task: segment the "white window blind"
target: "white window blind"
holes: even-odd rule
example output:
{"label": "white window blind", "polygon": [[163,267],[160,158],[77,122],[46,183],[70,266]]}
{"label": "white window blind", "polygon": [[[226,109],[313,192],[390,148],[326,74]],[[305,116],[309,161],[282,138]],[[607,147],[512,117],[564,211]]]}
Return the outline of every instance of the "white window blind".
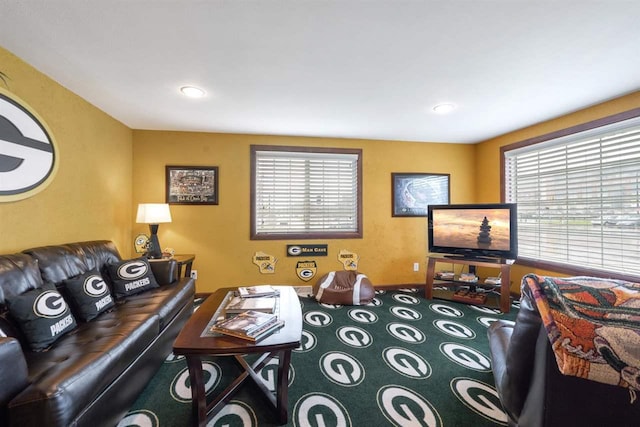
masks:
{"label": "white window blind", "polygon": [[359,160],[359,153],[256,150],[255,155],[254,209],[255,235],[322,235],[359,232],[358,164]]}
{"label": "white window blind", "polygon": [[518,227],[519,257],[632,275],[640,275],[640,118],[635,118],[584,132],[505,152],[505,201],[518,203]]}

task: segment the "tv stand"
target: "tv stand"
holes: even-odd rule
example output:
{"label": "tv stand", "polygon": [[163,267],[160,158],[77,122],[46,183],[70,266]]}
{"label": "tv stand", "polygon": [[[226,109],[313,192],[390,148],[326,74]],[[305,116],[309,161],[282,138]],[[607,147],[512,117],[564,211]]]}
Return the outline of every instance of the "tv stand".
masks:
{"label": "tv stand", "polygon": [[470,261],[476,261],[485,262],[498,263],[500,264],[508,262],[504,259],[487,257],[477,256],[455,255],[443,255],[443,258],[450,259],[456,259]]}
{"label": "tv stand", "polygon": [[[433,289],[436,271],[435,272],[436,263],[442,263],[467,265],[470,272],[475,270],[476,267],[483,267],[496,269],[500,269],[500,297],[499,308],[504,313],[510,312],[510,268],[512,263],[508,260],[496,259],[487,259],[438,256],[435,257],[431,256],[428,261],[426,277],[425,294],[425,299],[433,299]],[[457,280],[453,279],[438,279],[438,284],[449,287],[462,286],[478,287],[489,286],[480,281],[472,283]]]}

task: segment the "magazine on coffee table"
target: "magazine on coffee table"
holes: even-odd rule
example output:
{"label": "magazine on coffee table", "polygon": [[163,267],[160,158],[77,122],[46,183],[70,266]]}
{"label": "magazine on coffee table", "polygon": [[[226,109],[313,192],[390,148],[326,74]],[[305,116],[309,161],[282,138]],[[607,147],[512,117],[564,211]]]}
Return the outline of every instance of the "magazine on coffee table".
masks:
{"label": "magazine on coffee table", "polygon": [[266,325],[258,330],[250,334],[236,333],[232,331],[228,330],[221,330],[217,331],[218,333],[254,342],[258,341],[270,335],[274,332],[283,327],[285,323],[282,319],[272,324]]}
{"label": "magazine on coffee table", "polygon": [[277,315],[250,310],[241,313],[236,316],[216,322],[211,328],[211,331],[252,341],[255,341],[278,329],[284,325],[283,321],[279,320]]}
{"label": "magazine on coffee table", "polygon": [[233,297],[225,307],[226,314],[235,314],[250,310],[268,313],[273,313],[276,306],[277,298],[273,297],[263,297],[249,298]]}
{"label": "magazine on coffee table", "polygon": [[277,296],[279,292],[270,285],[256,285],[253,286],[238,287],[238,294],[243,298],[267,297],[268,296]]}

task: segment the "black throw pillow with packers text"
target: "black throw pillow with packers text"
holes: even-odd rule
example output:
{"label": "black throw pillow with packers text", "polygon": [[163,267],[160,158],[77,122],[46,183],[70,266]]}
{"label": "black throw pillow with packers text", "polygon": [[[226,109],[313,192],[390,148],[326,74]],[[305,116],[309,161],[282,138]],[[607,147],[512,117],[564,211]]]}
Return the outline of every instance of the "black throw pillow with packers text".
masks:
{"label": "black throw pillow with packers text", "polygon": [[108,264],[107,266],[112,284],[114,296],[118,299],[150,290],[159,287],[148,261],[145,257],[122,261],[118,263]]}
{"label": "black throw pillow with packers text", "polygon": [[69,297],[75,313],[79,318],[86,322],[92,320],[101,313],[113,307],[115,304],[108,287],[104,280],[98,271],[94,269],[85,273],[63,281],[64,287]]}
{"label": "black throw pillow with packers text", "polygon": [[53,284],[46,283],[41,287],[7,299],[7,305],[11,316],[15,319],[33,351],[40,351],[45,349],[66,333],[76,328],[76,321],[68,305],[61,294],[57,290]]}

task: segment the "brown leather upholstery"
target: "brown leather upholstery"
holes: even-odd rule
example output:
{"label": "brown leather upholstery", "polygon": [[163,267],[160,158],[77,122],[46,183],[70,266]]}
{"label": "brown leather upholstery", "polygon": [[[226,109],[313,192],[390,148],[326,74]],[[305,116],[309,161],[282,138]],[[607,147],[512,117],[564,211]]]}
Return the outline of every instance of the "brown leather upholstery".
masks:
{"label": "brown leather upholstery", "polygon": [[375,296],[374,288],[368,278],[363,274],[352,271],[337,271],[328,273],[321,277],[316,283],[313,288],[313,293],[316,299],[322,303],[340,305],[365,305],[371,302]]}
{"label": "brown leather upholstery", "polygon": [[533,302],[531,291],[523,281],[520,309],[515,322],[496,321],[488,329],[489,344],[495,383],[502,405],[509,418],[509,426],[536,427],[576,426],[589,427],[614,426],[621,427],[640,425],[640,402],[630,403],[630,393],[626,388],[604,384],[575,377],[562,375],[559,370],[539,313]]}
{"label": "brown leather upholstery", "polygon": [[79,322],[78,328],[63,336],[47,352],[32,352],[24,345],[19,329],[5,309],[5,298],[41,286],[45,281],[59,284],[64,280],[94,268],[103,272],[107,263],[119,261],[121,256],[111,241],[94,241],[29,249],[20,254],[0,256],[0,329],[23,343],[22,348],[14,340],[12,349],[0,342],[0,366],[13,366],[20,358],[15,354],[17,346],[26,365],[26,378],[8,377],[0,370],[3,392],[6,383],[12,392],[5,396],[0,394],[3,414],[7,417],[1,424],[11,426],[113,426],[119,421],[171,350],[174,339],[186,320],[191,315],[195,289],[193,280],[188,277],[175,281],[175,261],[151,264],[160,288],[118,301],[114,309],[89,322]]}
{"label": "brown leather upholstery", "polygon": [[0,426],[8,425],[8,417],[7,404],[22,390],[28,385],[28,378],[27,365],[20,347],[19,343],[16,339],[8,337],[0,337],[0,361],[12,361],[9,363],[0,363]]}

